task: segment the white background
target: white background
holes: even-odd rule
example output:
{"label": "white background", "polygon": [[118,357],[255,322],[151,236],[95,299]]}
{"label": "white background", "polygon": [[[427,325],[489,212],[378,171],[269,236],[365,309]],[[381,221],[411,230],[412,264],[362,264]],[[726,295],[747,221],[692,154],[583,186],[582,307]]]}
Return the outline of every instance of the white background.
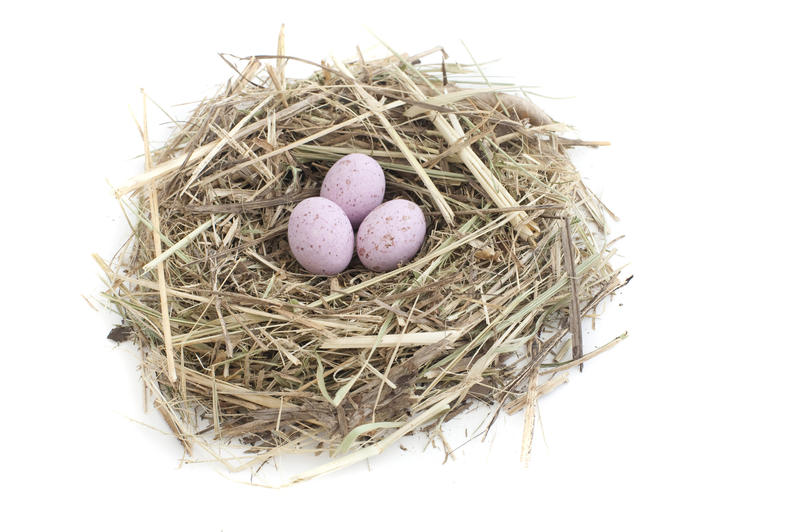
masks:
{"label": "white background", "polygon": [[[797,268],[798,142],[797,19],[784,2],[725,3],[489,2],[352,2],[165,2],[16,4],[3,7],[0,35],[2,60],[1,169],[5,227],[1,266],[3,295],[2,484],[2,530],[251,530],[360,529],[465,530],[504,527],[556,530],[798,530],[798,425]],[[104,340],[114,317],[93,311],[80,296],[92,297],[101,286],[90,253],[113,254],[126,232],[109,187],[141,169],[141,143],[128,111],[140,112],[139,86],[165,106],[198,99],[230,74],[215,53],[273,53],[280,22],[286,22],[288,53],[318,61],[331,53],[345,58],[374,44],[365,24],[401,51],[416,52],[441,43],[456,60],[469,61],[460,40],[481,60],[502,59],[490,68],[549,95],[574,98],[538,102],[555,117],[576,126],[583,138],[612,141],[611,147],[575,153],[587,181],[622,218],[620,248],[635,278],[585,340],[590,349],[627,330],[631,338],[587,365],[585,371],[542,402],[531,468],[520,469],[518,458],[522,416],[501,419],[487,441],[467,444],[444,466],[439,448],[421,452],[418,440],[349,470],[280,491],[247,486],[225,477],[212,465],[179,466],[181,451],[160,419],[143,411],[134,350]],[[449,432],[452,445],[462,442],[465,424]]]}

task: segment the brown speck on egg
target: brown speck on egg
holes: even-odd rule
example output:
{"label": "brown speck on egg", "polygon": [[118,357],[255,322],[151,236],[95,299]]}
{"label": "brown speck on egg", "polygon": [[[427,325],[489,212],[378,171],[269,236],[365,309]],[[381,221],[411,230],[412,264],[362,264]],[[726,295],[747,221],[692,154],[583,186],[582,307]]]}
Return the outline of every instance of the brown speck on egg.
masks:
{"label": "brown speck on egg", "polygon": [[382,244],[385,248],[389,248],[393,246],[394,244],[394,236],[389,233],[387,233],[383,235],[382,240]]}

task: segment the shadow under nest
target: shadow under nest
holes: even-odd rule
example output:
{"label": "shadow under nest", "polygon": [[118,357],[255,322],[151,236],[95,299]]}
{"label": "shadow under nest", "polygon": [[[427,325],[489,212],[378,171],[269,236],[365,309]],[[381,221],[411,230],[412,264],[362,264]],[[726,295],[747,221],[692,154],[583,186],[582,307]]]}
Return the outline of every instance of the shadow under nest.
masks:
{"label": "shadow under nest", "polygon": [[[609,261],[614,254],[604,216],[611,213],[582,182],[567,154],[572,147],[601,145],[565,137],[570,131],[535,106],[518,87],[498,91],[473,67],[446,62],[425,64],[423,58],[443,51],[438,48],[413,56],[394,54],[379,60],[323,64],[307,79],[286,79],[287,56],[257,56],[230,63],[238,73],[214,96],[200,103],[186,122],[177,123],[166,145],[147,154],[147,170],[117,190],[131,222],[132,236],[110,263],[98,259],[108,277],[107,298],[124,320],[114,339],[131,338],[141,347],[143,377],[155,404],[190,454],[198,446],[210,452],[208,436],[248,443],[247,458],[230,469],[245,469],[281,452],[335,453],[327,471],[375,454],[407,433],[437,426],[477,401],[493,406],[496,418],[498,411],[527,411],[522,455],[529,447],[536,399],[565,381],[564,372],[614,343],[584,355],[580,338],[580,317],[596,313],[599,303],[626,283]],[[367,270],[355,259],[343,273],[330,277],[308,275],[290,254],[285,232],[291,210],[301,199],[317,195],[326,170],[342,155],[359,152],[378,159],[386,174],[386,199],[407,198],[424,208],[428,229],[423,247],[410,263],[382,275]]]}

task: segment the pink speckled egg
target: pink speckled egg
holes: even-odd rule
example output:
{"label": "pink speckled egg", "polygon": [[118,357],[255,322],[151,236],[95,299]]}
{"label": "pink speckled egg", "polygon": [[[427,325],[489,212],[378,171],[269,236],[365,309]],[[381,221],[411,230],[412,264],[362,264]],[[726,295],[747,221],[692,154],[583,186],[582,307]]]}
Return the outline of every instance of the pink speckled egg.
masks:
{"label": "pink speckled egg", "polygon": [[368,214],[359,227],[356,240],[356,247],[359,259],[368,269],[378,272],[389,271],[410,260],[419,250],[425,237],[426,225],[422,210],[416,204],[404,199],[395,199],[382,204]]}
{"label": "pink speckled egg", "polygon": [[352,259],[354,247],[354,236],[351,224],[344,212],[336,203],[324,198],[312,197],[304,200],[297,205],[290,216],[288,224],[288,240],[291,252],[298,262],[311,273],[321,275],[335,275],[344,270]]}
{"label": "pink speckled egg", "polygon": [[322,183],[320,196],[329,199],[341,207],[353,225],[356,228],[366,216],[383,201],[385,189],[385,177],[382,169],[377,161],[364,154],[354,153],[341,158],[329,169]]}

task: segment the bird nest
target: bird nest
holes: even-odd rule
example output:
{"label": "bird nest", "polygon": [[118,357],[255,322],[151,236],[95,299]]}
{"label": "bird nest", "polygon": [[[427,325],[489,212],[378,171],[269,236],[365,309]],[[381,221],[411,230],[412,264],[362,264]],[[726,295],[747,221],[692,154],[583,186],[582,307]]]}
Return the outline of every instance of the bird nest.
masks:
{"label": "bird nest", "polygon": [[[284,54],[281,37],[278,55],[226,59],[237,74],[214,96],[201,102],[161,148],[150,151],[146,119],[141,128],[146,147],[145,171],[117,189],[133,230],[129,240],[110,262],[96,257],[108,278],[107,299],[123,321],[109,336],[117,341],[132,339],[142,350],[142,376],[154,404],[189,454],[218,447],[214,440],[247,444],[238,468],[259,464],[280,453],[327,453],[331,460],[292,480],[305,479],[375,455],[405,435],[425,429],[436,435],[441,424],[477,402],[492,407],[482,430],[487,430],[500,412],[526,412],[521,456],[528,457],[537,398],[566,381],[565,372],[613,345],[624,335],[589,354],[582,349],[581,320],[624,284],[614,266],[605,215],[614,216],[585,185],[568,157],[572,147],[600,145],[571,138],[570,131],[533,104],[521,88],[490,85],[477,65],[451,63],[440,47],[415,55],[391,53],[383,59],[323,62],[307,79],[287,79],[286,65],[301,60]],[[309,275],[290,254],[286,233],[290,212],[301,199],[318,195],[325,172],[338,158],[351,153],[364,153],[379,161],[386,174],[386,199],[407,198],[424,208],[428,229],[422,249],[410,262],[384,274],[371,272],[354,260],[343,273],[330,277]]]}

